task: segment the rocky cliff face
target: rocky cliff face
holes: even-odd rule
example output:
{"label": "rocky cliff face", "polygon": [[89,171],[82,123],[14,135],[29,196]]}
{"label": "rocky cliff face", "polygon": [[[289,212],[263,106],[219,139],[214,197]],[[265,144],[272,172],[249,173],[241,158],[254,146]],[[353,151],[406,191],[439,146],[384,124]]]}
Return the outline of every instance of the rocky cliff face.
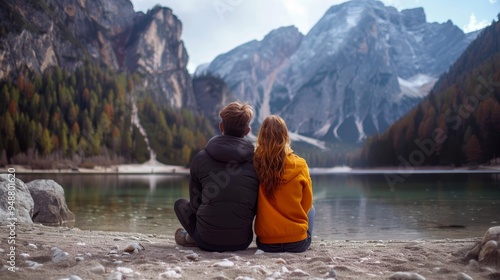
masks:
{"label": "rocky cliff face", "polygon": [[296,52],[301,43],[303,36],[296,27],[290,26],[277,29],[271,32],[261,41],[251,41],[235,49],[224,55],[219,56],[204,70],[209,73],[216,73],[218,76],[223,77],[235,98],[246,101],[254,105],[257,112],[257,116],[266,116],[271,112],[270,107],[271,92],[275,83],[278,72],[286,65],[288,65],[290,57]]}
{"label": "rocky cliff face", "polygon": [[0,3],[0,74],[0,81],[12,77],[20,66],[28,67],[32,71],[40,73],[51,66],[58,66],[73,72],[87,57],[102,62],[112,69],[140,72],[146,76],[143,88],[147,91],[153,93],[159,98],[167,101],[174,107],[193,107],[195,103],[192,90],[190,77],[186,69],[188,56],[180,36],[182,28],[181,23],[168,8],[155,7],[146,14],[134,12],[132,4],[129,0],[49,0],[43,1],[39,0],[21,1],[7,0]]}
{"label": "rocky cliff face", "polygon": [[238,99],[248,100],[256,107],[259,121],[272,112],[284,116],[291,131],[319,138],[349,141],[361,141],[368,135],[382,131],[420,101],[430,90],[436,80],[463,51],[469,42],[464,33],[450,22],[440,24],[427,22],[423,9],[418,8],[399,12],[394,8],[384,6],[381,2],[370,0],[354,0],[330,8],[314,27],[303,37],[293,26],[273,31],[261,42],[250,42],[216,58],[205,70],[221,76]]}

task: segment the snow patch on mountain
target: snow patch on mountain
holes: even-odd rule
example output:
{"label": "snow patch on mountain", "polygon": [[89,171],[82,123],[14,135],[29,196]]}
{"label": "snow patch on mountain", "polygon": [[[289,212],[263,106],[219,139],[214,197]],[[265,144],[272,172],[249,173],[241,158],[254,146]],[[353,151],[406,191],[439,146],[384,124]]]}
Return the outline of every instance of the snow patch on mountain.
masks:
{"label": "snow patch on mountain", "polygon": [[398,76],[398,81],[400,85],[401,93],[401,97],[405,96],[413,98],[424,98],[429,92],[438,79],[424,74],[418,74],[406,80]]}

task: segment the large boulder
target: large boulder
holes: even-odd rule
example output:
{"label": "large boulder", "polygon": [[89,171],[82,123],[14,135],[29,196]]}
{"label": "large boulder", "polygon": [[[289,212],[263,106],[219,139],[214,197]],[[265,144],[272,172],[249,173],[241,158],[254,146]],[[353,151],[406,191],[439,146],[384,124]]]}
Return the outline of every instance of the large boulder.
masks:
{"label": "large boulder", "polygon": [[64,190],[59,184],[52,180],[35,180],[26,184],[34,201],[34,209],[32,218],[33,222],[52,225],[60,225],[69,222],[73,222],[75,218],[74,214],[69,209],[65,201]]}
{"label": "large boulder", "polygon": [[500,239],[500,226],[490,227],[483,237],[482,241],[479,242],[465,255],[465,259],[468,261],[473,259],[484,265],[495,266],[500,267],[500,245],[499,247]]}
{"label": "large boulder", "polygon": [[[34,202],[26,184],[21,180],[15,177],[15,174],[0,174],[0,224],[8,223],[14,221],[18,223],[27,223],[32,224],[32,217],[34,209]],[[9,201],[12,201],[11,205],[14,209],[12,213],[9,209]],[[15,192],[15,196],[11,196],[12,192]],[[17,220],[9,219],[10,218],[17,218]],[[13,199],[9,200],[9,198],[15,197]]]}

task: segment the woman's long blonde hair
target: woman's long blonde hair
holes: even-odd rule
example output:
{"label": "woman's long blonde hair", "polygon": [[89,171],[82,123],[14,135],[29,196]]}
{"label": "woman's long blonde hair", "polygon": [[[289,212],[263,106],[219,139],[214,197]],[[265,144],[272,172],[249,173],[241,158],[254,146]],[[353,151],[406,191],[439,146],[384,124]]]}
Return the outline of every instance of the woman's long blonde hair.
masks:
{"label": "woman's long blonde hair", "polygon": [[274,193],[282,182],[282,178],[284,173],[286,154],[292,152],[290,145],[290,139],[285,121],[280,117],[276,115],[270,115],[263,122],[258,135],[256,149],[253,160],[255,169],[259,178],[260,184],[263,189],[266,196],[270,199],[274,199]]}

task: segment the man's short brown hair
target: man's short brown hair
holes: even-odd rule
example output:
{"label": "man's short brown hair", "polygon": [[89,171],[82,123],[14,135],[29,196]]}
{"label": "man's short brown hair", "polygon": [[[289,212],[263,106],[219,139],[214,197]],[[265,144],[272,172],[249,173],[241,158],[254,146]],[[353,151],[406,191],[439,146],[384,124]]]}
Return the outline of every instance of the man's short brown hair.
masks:
{"label": "man's short brown hair", "polygon": [[224,134],[239,137],[245,137],[245,130],[248,128],[253,115],[253,108],[247,103],[235,102],[231,102],[223,108],[220,112],[221,121],[224,129]]}

